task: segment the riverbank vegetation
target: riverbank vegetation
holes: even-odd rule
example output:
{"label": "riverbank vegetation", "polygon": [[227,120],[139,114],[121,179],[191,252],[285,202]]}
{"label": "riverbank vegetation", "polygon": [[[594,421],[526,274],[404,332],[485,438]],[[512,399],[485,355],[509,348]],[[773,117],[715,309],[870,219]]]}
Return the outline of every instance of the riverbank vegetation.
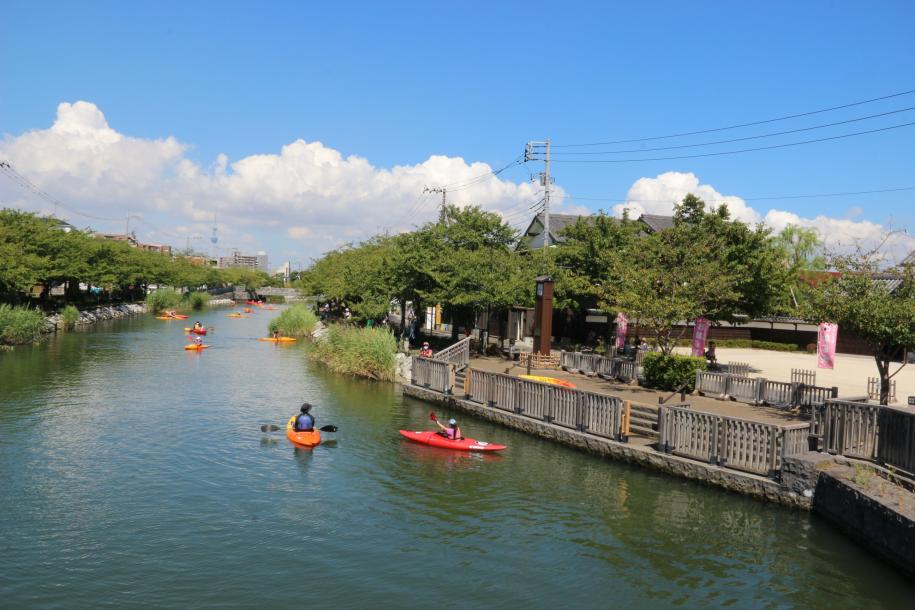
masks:
{"label": "riverbank vegetation", "polygon": [[440,220],[399,235],[379,235],[359,245],[349,245],[326,254],[301,276],[302,289],[348,305],[357,319],[378,319],[388,311],[392,300],[402,304],[411,301],[416,312],[425,305],[442,304],[454,329],[471,324],[478,313],[504,311],[514,306],[533,306],[536,276],[549,275],[555,282],[554,309],[577,311],[590,308],[624,312],[650,333],[661,350],[668,354],[679,337],[678,323],[703,316],[713,321],[731,321],[791,309],[793,284],[787,278],[808,259],[797,248],[792,252],[763,226],[752,227],[731,218],[725,205],[709,211],[702,200],[690,195],[677,207],[670,229],[648,232],[644,224],[627,216],[614,218],[602,213],[584,217],[560,230],[554,247],[530,249],[528,238],[515,232],[499,215],[476,207],[447,206]]}
{"label": "riverbank vegetation", "polygon": [[334,372],[385,381],[393,381],[397,346],[394,336],[388,330],[377,328],[363,328],[345,325],[331,325],[323,336],[317,341],[309,354],[312,358],[326,365]]}
{"label": "riverbank vegetation", "polygon": [[5,304],[0,304],[0,344],[7,345],[20,345],[37,342],[41,337],[46,324],[44,316],[41,311],[24,307],[16,307]]}
{"label": "riverbank vegetation", "polygon": [[318,321],[317,317],[308,305],[302,304],[295,304],[284,310],[279,316],[270,320],[268,327],[269,334],[278,331],[282,336],[297,337],[303,337],[308,336],[313,332],[317,325]]}
{"label": "riverbank vegetation", "polygon": [[60,317],[64,330],[72,330],[75,326],[80,317],[80,311],[73,305],[68,305],[60,312]]}
{"label": "riverbank vegetation", "polygon": [[244,285],[251,290],[269,284],[272,279],[263,272],[247,269],[217,269],[188,257],[169,255],[132,246],[126,237],[122,240],[100,239],[90,230],[73,230],[62,226],[59,220],[17,210],[3,209],[0,213],[0,302],[11,304],[27,304],[47,310],[57,309],[68,303],[93,305],[101,302],[143,300],[151,287],[172,287],[184,292],[227,285]]}

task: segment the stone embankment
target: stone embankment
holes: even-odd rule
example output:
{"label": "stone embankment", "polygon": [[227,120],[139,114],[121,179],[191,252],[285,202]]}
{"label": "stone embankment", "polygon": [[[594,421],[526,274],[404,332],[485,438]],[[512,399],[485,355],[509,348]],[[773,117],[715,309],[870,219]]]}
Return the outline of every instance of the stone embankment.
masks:
{"label": "stone embankment", "polygon": [[[75,324],[77,327],[89,325],[104,321],[118,319],[147,313],[147,308],[145,304],[122,304],[120,305],[98,307],[93,309],[80,311],[80,316]],[[49,332],[52,332],[63,329],[64,324],[59,314],[52,314],[46,318]]]}

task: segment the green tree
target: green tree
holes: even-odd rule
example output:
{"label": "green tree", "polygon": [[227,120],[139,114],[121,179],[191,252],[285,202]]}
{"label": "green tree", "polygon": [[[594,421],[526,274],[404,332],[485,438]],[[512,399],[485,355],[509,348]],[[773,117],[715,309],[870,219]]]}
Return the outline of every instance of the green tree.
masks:
{"label": "green tree", "polygon": [[825,270],[827,262],[824,253],[823,244],[818,232],[814,229],[801,227],[797,225],[788,225],[774,239],[774,245],[778,249],[785,274],[785,280],[784,285],[788,292],[781,299],[781,310],[797,313],[801,308],[809,285],[806,280],[812,272],[819,272]]}
{"label": "green tree", "polygon": [[617,306],[653,333],[663,353],[671,353],[676,339],[685,334],[685,325],[676,335],[674,328],[701,315],[713,321],[733,321],[770,312],[783,288],[784,275],[779,266],[779,253],[767,229],[761,226],[750,227],[741,222],[731,220],[726,205],[706,212],[704,201],[688,194],[674,212],[674,227],[639,238],[631,247],[628,255],[614,257],[611,278],[618,278],[617,283],[603,284],[600,291],[602,308],[609,309]]}
{"label": "green tree", "polygon": [[[888,404],[891,379],[905,366],[905,352],[915,348],[915,274],[911,265],[902,266],[880,273],[878,252],[834,257],[830,264],[837,274],[813,287],[810,293],[810,301],[804,309],[808,319],[839,324],[839,332],[852,332],[866,342],[875,361],[881,382],[880,404]],[[876,274],[900,280],[900,284],[894,291],[890,291],[886,282],[874,280]],[[900,358],[903,362],[895,372],[890,372],[891,364]]]}

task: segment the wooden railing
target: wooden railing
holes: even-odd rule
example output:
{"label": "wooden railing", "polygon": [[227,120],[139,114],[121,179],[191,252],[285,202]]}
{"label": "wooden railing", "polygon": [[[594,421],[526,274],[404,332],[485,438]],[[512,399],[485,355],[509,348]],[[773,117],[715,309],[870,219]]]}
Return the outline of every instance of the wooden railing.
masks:
{"label": "wooden railing", "polygon": [[902,470],[911,476],[915,474],[915,413],[887,407],[882,407],[879,412],[878,421],[879,439],[877,453],[878,460],[888,465]]}
{"label": "wooden railing", "polygon": [[727,369],[727,373],[731,375],[737,376],[748,377],[749,375],[750,367],[749,363],[737,362],[730,362],[724,365]]}
{"label": "wooden railing", "polygon": [[797,369],[791,368],[791,382],[793,383],[802,384],[810,386],[815,386],[816,380],[816,371],[808,369]]}
{"label": "wooden railing", "polygon": [[462,369],[468,365],[470,360],[470,346],[471,338],[467,337],[432,356],[434,360],[448,362],[455,365],[458,370]]}
{"label": "wooden railing", "polygon": [[697,370],[695,388],[698,393],[724,399],[728,398],[751,404],[765,404],[787,408],[811,407],[824,404],[826,400],[837,397],[838,389],[807,385],[800,383],[771,381],[764,378],[753,378],[725,373],[717,373]]}
{"label": "wooden railing", "polygon": [[550,384],[521,379],[507,375],[470,369],[468,376],[468,399],[474,402],[568,428],[618,440],[629,433],[623,427],[624,417],[629,409],[629,403],[617,397],[561,387]]}
{"label": "wooden railing", "polygon": [[611,358],[594,354],[585,354],[578,352],[568,352],[562,351],[560,357],[560,364],[563,369],[584,374],[595,374],[604,378],[628,381],[637,379],[641,365],[641,360],[646,352],[636,352],[636,359],[622,358]]}
{"label": "wooden railing", "polygon": [[454,365],[447,362],[439,361],[432,359],[415,356],[412,361],[411,384],[423,387],[446,394],[451,394],[454,384]]}
{"label": "wooden railing", "polygon": [[[881,379],[878,377],[869,377],[867,381],[867,393],[869,398],[873,400],[879,400],[881,397]],[[896,401],[896,381],[891,379],[889,390],[888,402],[892,403]]]}
{"label": "wooden railing", "polygon": [[809,424],[799,424],[780,426],[675,407],[661,407],[659,415],[660,431],[660,448],[676,455],[700,460],[725,467],[773,477],[780,469],[784,457],[806,452]]}
{"label": "wooden railing", "polygon": [[813,408],[811,429],[821,440],[823,452],[870,460],[877,457],[878,417],[880,406],[857,402],[830,399]]}

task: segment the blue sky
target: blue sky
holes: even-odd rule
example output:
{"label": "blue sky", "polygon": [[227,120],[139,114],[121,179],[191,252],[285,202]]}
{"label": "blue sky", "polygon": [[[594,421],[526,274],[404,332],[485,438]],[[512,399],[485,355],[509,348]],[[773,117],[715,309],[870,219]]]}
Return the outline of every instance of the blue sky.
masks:
{"label": "blue sky", "polygon": [[[173,236],[204,232],[206,209],[217,214],[225,245],[268,250],[272,260],[307,257],[387,225],[377,209],[419,221],[434,213],[432,198],[421,199],[420,213],[409,214],[425,183],[465,181],[478,174],[471,167],[446,163],[425,175],[417,169],[400,189],[387,183],[404,176],[384,175],[376,192],[362,166],[331,171],[339,182],[316,195],[312,190],[326,150],[363,159],[374,170],[423,166],[433,154],[501,167],[519,155],[528,140],[550,137],[556,145],[647,137],[723,126],[818,109],[915,89],[915,2],[798,2],[586,3],[339,3],[243,3],[7,2],[0,23],[0,132],[5,136],[0,151],[25,176],[66,204],[104,217],[122,207],[138,208],[148,222]],[[589,209],[608,208],[644,193],[671,193],[685,182],[634,184],[669,172],[690,173],[719,194],[747,198],[915,187],[915,126],[824,143],[720,157],[613,164],[554,163],[553,173],[567,200]],[[16,139],[33,130],[48,130],[58,117],[59,103],[92,103],[114,132],[138,141],[176,140],[182,149],[160,154],[161,183],[182,172],[177,163],[193,164],[204,174],[217,171],[223,153],[231,175],[234,162],[257,155],[275,155],[298,139],[324,146],[305,161],[290,160],[280,174],[299,182],[259,200],[280,178],[259,169],[250,169],[251,184],[217,187],[198,178],[166,189],[148,185],[131,194],[124,178],[117,190],[98,176],[122,172],[116,154],[97,160],[93,179],[80,183],[87,165],[62,158],[75,147],[50,138],[33,151]],[[915,230],[915,190],[870,195],[746,202],[762,219],[772,209],[812,220],[819,215]],[[880,102],[751,128],[633,146],[679,145],[807,127],[915,106],[915,93]],[[822,137],[915,121],[915,110],[847,125],[709,149],[724,150]],[[516,218],[537,193],[507,185],[501,192],[461,194]],[[0,190],[3,204],[40,207],[47,204],[5,185]],[[541,166],[529,164],[508,170],[499,178],[519,184]],[[93,155],[91,145],[77,154]]]}

